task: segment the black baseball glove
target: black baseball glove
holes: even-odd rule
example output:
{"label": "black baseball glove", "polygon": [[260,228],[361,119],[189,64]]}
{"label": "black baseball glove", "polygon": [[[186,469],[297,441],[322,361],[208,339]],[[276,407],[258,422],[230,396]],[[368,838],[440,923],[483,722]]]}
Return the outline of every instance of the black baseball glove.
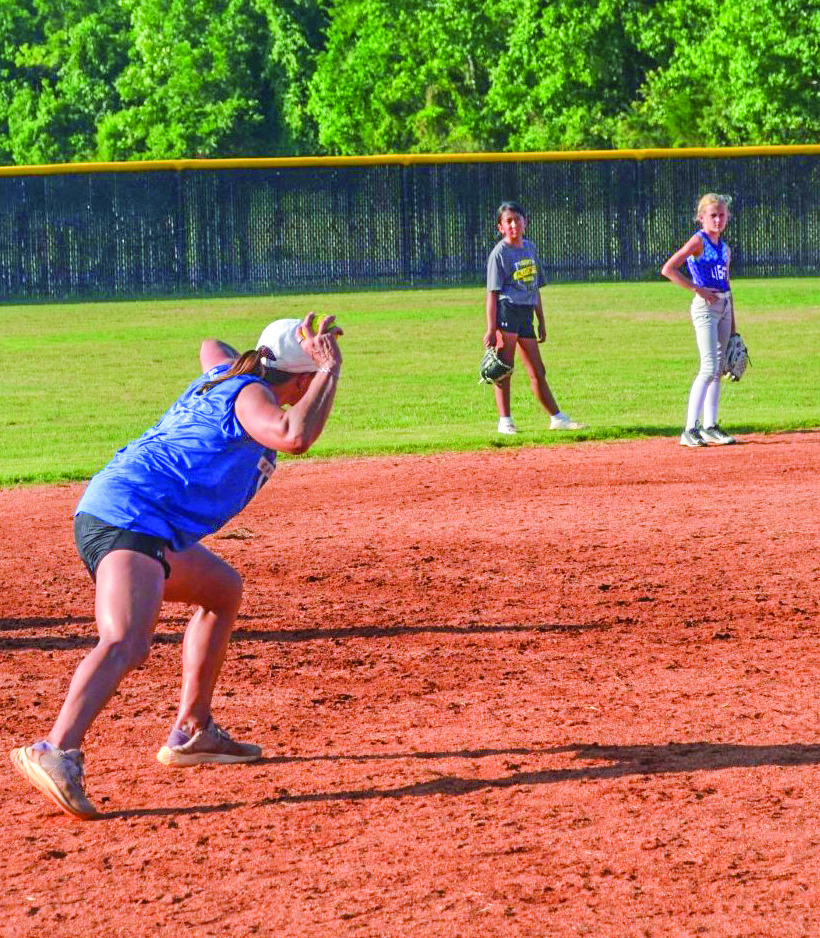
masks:
{"label": "black baseball glove", "polygon": [[489,347],[485,352],[481,361],[480,368],[480,376],[479,383],[497,384],[513,373],[513,366],[502,361],[495,348]]}

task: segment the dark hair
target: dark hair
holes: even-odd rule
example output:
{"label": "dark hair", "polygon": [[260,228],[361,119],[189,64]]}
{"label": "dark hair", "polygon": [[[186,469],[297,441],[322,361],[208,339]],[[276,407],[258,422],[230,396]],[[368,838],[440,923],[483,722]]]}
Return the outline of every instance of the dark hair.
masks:
{"label": "dark hair", "polygon": [[226,372],[214,379],[206,382],[197,390],[197,394],[203,394],[218,384],[232,377],[240,375],[253,375],[262,379],[273,385],[281,385],[294,375],[290,373],[265,366],[262,359],[273,356],[269,348],[263,346],[258,349],[247,351],[234,360]]}
{"label": "dark hair", "polygon": [[509,211],[520,215],[525,219],[528,217],[526,212],[521,204],[515,201],[506,201],[501,203],[496,212],[496,224],[500,223],[501,217],[503,213]]}

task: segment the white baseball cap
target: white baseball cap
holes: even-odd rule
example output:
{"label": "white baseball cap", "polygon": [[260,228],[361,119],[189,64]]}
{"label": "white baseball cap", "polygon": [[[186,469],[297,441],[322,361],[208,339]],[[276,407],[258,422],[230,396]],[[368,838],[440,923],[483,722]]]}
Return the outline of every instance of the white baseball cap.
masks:
{"label": "white baseball cap", "polygon": [[290,373],[309,373],[318,371],[318,366],[302,347],[299,336],[299,330],[302,324],[302,319],[279,319],[269,324],[260,335],[256,348],[266,347],[270,352],[270,357],[266,353],[261,362],[267,367]]}

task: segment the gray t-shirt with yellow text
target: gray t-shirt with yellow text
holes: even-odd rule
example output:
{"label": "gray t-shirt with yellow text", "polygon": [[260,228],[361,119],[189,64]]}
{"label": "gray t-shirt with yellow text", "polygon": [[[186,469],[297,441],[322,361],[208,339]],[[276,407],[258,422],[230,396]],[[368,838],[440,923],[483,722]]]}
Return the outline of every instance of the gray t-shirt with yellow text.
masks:
{"label": "gray t-shirt with yellow text", "polygon": [[500,297],[515,305],[532,306],[536,304],[538,291],[546,282],[538,255],[534,244],[524,238],[522,247],[516,247],[508,244],[501,239],[489,255],[487,266],[487,291],[498,292]]}

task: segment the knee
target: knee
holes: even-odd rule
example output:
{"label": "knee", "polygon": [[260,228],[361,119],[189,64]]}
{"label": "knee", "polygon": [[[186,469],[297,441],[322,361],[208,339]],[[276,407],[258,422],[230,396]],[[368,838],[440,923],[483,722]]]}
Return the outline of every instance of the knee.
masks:
{"label": "knee", "polygon": [[231,569],[231,574],[226,592],[226,597],[233,608],[238,610],[241,603],[244,588],[242,579],[239,573]]}
{"label": "knee", "polygon": [[99,650],[110,664],[119,672],[124,674],[141,666],[148,660],[151,648],[151,635],[129,636],[118,639],[102,641],[97,645]]}
{"label": "knee", "polygon": [[720,358],[710,357],[702,359],[699,373],[699,377],[706,382],[711,382],[720,378]]}
{"label": "knee", "polygon": [[243,593],[243,582],[239,573],[232,568],[228,567],[221,572],[217,582],[212,585],[208,599],[204,605],[212,611],[234,614],[239,610]]}

